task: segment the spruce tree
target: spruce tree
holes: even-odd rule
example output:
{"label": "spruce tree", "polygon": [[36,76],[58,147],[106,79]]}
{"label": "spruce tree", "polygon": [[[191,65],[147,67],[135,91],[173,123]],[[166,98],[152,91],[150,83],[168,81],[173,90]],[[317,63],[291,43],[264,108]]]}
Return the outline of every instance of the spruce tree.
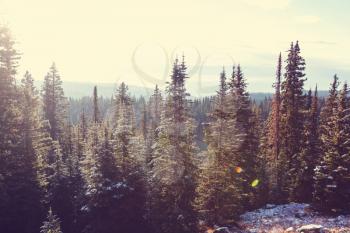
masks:
{"label": "spruce tree", "polygon": [[230,116],[234,123],[238,135],[242,137],[239,148],[238,148],[236,161],[239,163],[236,165],[244,170],[240,175],[242,182],[238,184],[243,190],[242,201],[244,206],[248,209],[253,208],[254,204],[254,200],[257,194],[257,188],[250,186],[254,180],[259,179],[257,176],[257,164],[259,148],[259,141],[256,129],[258,126],[254,118],[249,94],[246,89],[247,85],[239,64],[237,67],[237,71],[233,70],[231,79],[229,83],[230,101],[231,108],[230,112]]}
{"label": "spruce tree", "polygon": [[40,233],[62,233],[60,225],[60,221],[58,217],[57,216],[53,214],[51,207],[48,212],[47,218],[47,222],[46,220],[41,227]]}
{"label": "spruce tree", "polygon": [[41,220],[41,205],[40,201],[41,193],[36,180],[35,165],[35,156],[32,149],[33,132],[36,130],[37,111],[38,107],[34,89],[32,84],[32,80],[28,73],[26,75],[21,86],[16,86],[15,81],[17,62],[19,58],[18,53],[14,47],[15,45],[9,30],[4,27],[0,27],[0,227],[2,231],[10,233],[21,232],[38,232]]}
{"label": "spruce tree", "polygon": [[257,137],[259,141],[257,158],[256,161],[256,178],[250,185],[254,187],[255,191],[255,197],[253,205],[254,208],[258,208],[263,206],[269,201],[270,187],[269,188],[270,180],[269,173],[268,154],[264,150],[265,145],[263,144],[267,141],[266,138],[267,134],[266,133],[265,122],[262,115],[261,111],[262,111],[260,107],[254,103],[252,107],[253,114],[253,121],[255,126],[254,129],[254,133]]}
{"label": "spruce tree", "polygon": [[85,110],[84,108],[80,116],[79,127],[80,136],[81,136],[83,141],[85,142],[87,140],[88,132],[87,133],[88,129],[88,121],[85,111]]}
{"label": "spruce tree", "polygon": [[303,145],[301,151],[300,158],[299,156],[301,166],[298,171],[297,182],[297,188],[296,193],[297,199],[305,203],[309,203],[312,201],[313,183],[314,170],[316,165],[315,161],[319,161],[320,147],[319,137],[318,130],[319,116],[318,111],[318,107],[317,86],[315,90],[313,97],[310,89],[306,102],[305,121],[304,127],[303,140]]}
{"label": "spruce tree", "polygon": [[185,86],[186,72],[186,66],[183,59],[181,63],[176,59],[170,81],[167,88],[167,97],[159,128],[158,137],[154,145],[154,153],[152,162],[152,178],[151,183],[153,194],[151,209],[151,221],[155,231],[160,232],[191,232],[195,231],[196,225],[195,214],[192,205],[195,195],[196,167],[194,161],[194,153],[196,149],[194,143],[194,132],[193,121],[189,116],[187,95]]}
{"label": "spruce tree", "polygon": [[348,89],[347,84],[345,84],[339,94],[337,89],[339,84],[337,76],[334,76],[334,80],[332,84],[326,104],[321,113],[321,133],[322,153],[321,162],[316,166],[314,180],[314,187],[315,189],[313,199],[314,207],[323,211],[336,213],[347,212],[349,208],[349,190],[348,188],[350,184],[348,166],[349,168],[349,144],[348,139],[350,135],[349,124],[349,110]]}
{"label": "spruce tree", "polygon": [[286,201],[287,199],[297,201],[296,193],[297,187],[297,173],[300,166],[298,157],[300,156],[300,151],[302,147],[303,123],[303,116],[304,118],[303,110],[304,102],[303,87],[305,79],[304,76],[305,62],[300,53],[300,48],[297,40],[295,45],[292,43],[287,56],[284,79],[281,86],[281,152],[281,170],[284,171],[280,176],[282,181],[281,186],[282,194],[281,201]]}
{"label": "spruce tree", "polygon": [[132,232],[132,228],[136,231],[142,228],[144,225],[143,217],[145,213],[146,206],[146,185],[144,165],[145,159],[142,158],[144,147],[144,142],[135,132],[134,112],[131,98],[127,92],[128,88],[123,82],[119,88],[117,95],[117,106],[115,106],[118,112],[116,127],[114,128],[112,137],[115,150],[115,157],[118,168],[126,184],[129,189],[129,193],[125,197],[122,206],[120,206],[120,210],[128,208],[124,213],[124,217],[123,221],[125,221],[123,228],[127,231]]}
{"label": "spruce tree", "polygon": [[120,213],[118,210],[118,205],[120,205],[120,199],[122,199],[124,190],[127,189],[120,175],[120,172],[117,168],[112,146],[109,139],[109,133],[107,128],[91,127],[93,136],[89,138],[88,146],[86,146],[84,159],[81,165],[81,169],[84,179],[84,190],[85,190],[81,209],[82,217],[81,224],[85,226],[83,232],[101,233],[114,232],[120,227],[117,220]]}
{"label": "spruce tree", "polygon": [[268,173],[270,177],[270,199],[273,203],[280,199],[281,191],[281,184],[280,175],[281,171],[280,154],[281,144],[280,140],[281,108],[281,88],[282,66],[282,57],[280,52],[278,60],[276,75],[276,80],[274,84],[275,92],[272,102],[271,111],[268,119],[266,123],[265,128],[267,128],[267,140],[263,143],[265,143],[265,149],[264,153],[269,160],[268,165]]}
{"label": "spruce tree", "polygon": [[161,119],[161,115],[163,103],[163,99],[161,93],[161,92],[158,87],[158,85],[155,86],[154,92],[150,97],[148,107],[149,107],[148,112],[148,126],[146,127],[147,131],[147,139],[145,147],[145,154],[146,166],[149,171],[151,164],[152,163],[150,163],[152,159],[154,150],[153,145],[158,137],[159,129],[158,129]]}
{"label": "spruce tree", "polygon": [[118,89],[114,106],[116,115],[113,117],[118,121],[114,125],[113,129],[109,129],[106,125],[97,123],[92,123],[90,127],[89,135],[81,168],[85,183],[85,192],[83,204],[81,209],[83,216],[83,225],[86,225],[84,232],[108,233],[117,232],[138,232],[142,230],[146,231],[143,217],[145,213],[145,193],[144,174],[139,162],[138,150],[135,150],[135,145],[142,142],[135,139],[133,127],[132,116],[133,112],[131,103],[131,99],[127,94],[127,86],[123,83]]}
{"label": "spruce tree", "polygon": [[201,169],[199,180],[199,184],[196,190],[196,197],[195,204],[199,217],[205,222],[207,226],[222,225],[226,225],[233,221],[243,211],[242,198],[243,190],[241,185],[242,181],[240,174],[242,169],[239,165],[237,158],[238,149],[241,143],[238,133],[234,131],[236,127],[231,127],[236,123],[230,120],[228,90],[225,72],[223,71],[220,76],[220,88],[216,96],[214,104],[214,109],[211,115],[211,119],[209,124],[206,128],[206,140],[208,144],[208,161]]}
{"label": "spruce tree", "polygon": [[161,114],[162,110],[163,100],[161,92],[157,84],[154,90],[154,92],[150,98],[149,102],[150,108],[150,114],[151,128],[154,133],[155,133],[154,137],[157,138],[157,128],[159,125],[161,118]]}
{"label": "spruce tree", "polygon": [[58,140],[62,143],[64,136],[64,132],[66,116],[66,99],[65,99],[60,76],[57,71],[55,63],[53,63],[50,69],[45,78],[42,90],[43,108],[44,118],[48,120],[50,124],[50,134],[53,140]]}
{"label": "spruce tree", "polygon": [[100,117],[100,113],[98,101],[97,86],[94,86],[93,97],[93,122],[96,123],[100,123],[101,121]]}
{"label": "spruce tree", "polygon": [[74,210],[74,208],[70,186],[69,168],[67,162],[63,155],[61,146],[58,141],[53,140],[50,135],[51,129],[50,124],[46,119],[42,124],[38,131],[38,136],[35,143],[35,149],[37,157],[37,173],[40,185],[45,190],[45,196],[43,201],[46,206],[52,206],[53,209],[62,220],[62,226],[63,230],[70,232],[72,225]]}

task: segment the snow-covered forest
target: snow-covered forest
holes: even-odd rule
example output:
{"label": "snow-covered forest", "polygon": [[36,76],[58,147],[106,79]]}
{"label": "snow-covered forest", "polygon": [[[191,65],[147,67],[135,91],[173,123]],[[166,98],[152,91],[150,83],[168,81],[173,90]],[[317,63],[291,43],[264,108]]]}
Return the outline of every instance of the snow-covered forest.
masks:
{"label": "snow-covered forest", "polygon": [[7,233],[191,233],[211,232],[308,232],[306,224],[321,231],[338,232],[349,232],[350,192],[350,102],[347,83],[340,83],[337,76],[329,77],[329,92],[326,98],[318,97],[317,86],[312,90],[305,90],[305,62],[301,48],[302,42],[296,41],[286,45],[287,52],[276,56],[276,69],[273,96],[262,101],[254,101],[247,90],[248,77],[244,76],[244,64],[236,64],[229,70],[223,70],[217,76],[217,95],[192,99],[186,89],[188,75],[185,56],[175,60],[170,79],[164,90],[156,86],[151,97],[134,97],[133,93],[129,93],[127,83],[121,83],[111,99],[100,97],[97,85],[84,100],[68,98],[64,93],[62,86],[63,79],[54,63],[49,68],[42,87],[37,87],[29,70],[24,75],[17,73],[17,67],[20,62],[20,51],[16,51],[14,41],[8,28],[0,27],[0,232]]}

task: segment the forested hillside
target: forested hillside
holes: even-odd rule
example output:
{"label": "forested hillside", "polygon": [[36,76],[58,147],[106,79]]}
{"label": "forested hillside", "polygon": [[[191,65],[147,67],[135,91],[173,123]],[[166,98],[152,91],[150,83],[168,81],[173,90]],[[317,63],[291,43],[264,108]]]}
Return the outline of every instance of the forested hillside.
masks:
{"label": "forested hillside", "polygon": [[0,233],[148,233],[186,233],[207,232],[215,226],[235,226],[241,214],[264,206],[268,203],[283,204],[292,202],[309,203],[313,209],[329,216],[350,213],[350,102],[347,83],[340,83],[337,76],[330,77],[329,93],[325,99],[318,97],[317,85],[313,90],[304,90],[306,64],[298,41],[291,43],[285,56],[277,56],[274,88],[275,92],[272,96],[261,101],[254,101],[247,90],[247,79],[244,74],[244,64],[236,64],[229,70],[222,70],[217,77],[218,86],[216,95],[199,99],[191,98],[186,89],[187,69],[184,56],[180,59],[176,59],[172,67],[171,79],[163,91],[156,85],[150,97],[133,97],[126,83],[121,83],[111,98],[102,98],[96,85],[91,91],[91,96],[79,100],[66,97],[62,85],[64,80],[55,64],[49,67],[41,88],[36,88],[29,70],[24,75],[17,73],[20,56],[8,29],[1,26],[0,31]]}

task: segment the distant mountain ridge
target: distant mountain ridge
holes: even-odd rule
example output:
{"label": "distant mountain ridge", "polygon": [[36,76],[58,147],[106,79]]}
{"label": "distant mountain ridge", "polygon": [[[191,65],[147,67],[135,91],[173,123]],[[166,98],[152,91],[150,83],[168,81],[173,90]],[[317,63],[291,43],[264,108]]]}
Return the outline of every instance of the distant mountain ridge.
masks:
{"label": "distant mountain ridge", "polygon": [[[81,98],[87,96],[92,96],[94,86],[97,86],[98,90],[98,95],[101,96],[108,98],[112,97],[116,91],[117,85],[116,83],[99,83],[81,82],[77,82],[63,81],[63,82],[62,86],[64,90],[65,96],[73,98]],[[131,94],[137,97],[141,96],[145,96],[146,97],[151,95],[153,91],[153,89],[140,86],[128,85],[129,91]],[[43,83],[43,81],[36,81],[35,84],[40,90]]]}
{"label": "distant mountain ridge", "polygon": [[[62,86],[67,97],[76,98],[78,99],[87,96],[91,96],[93,91],[93,87],[96,85],[98,89],[99,96],[102,96],[108,98],[112,97],[114,95],[117,85],[116,83],[101,83],[77,82],[64,81]],[[138,97],[143,96],[147,98],[154,92],[152,88],[133,85],[128,85],[130,94],[133,96]],[[250,92],[251,98],[256,101],[259,102],[267,98],[272,97],[273,94],[268,92]],[[209,87],[204,90],[201,97],[214,95],[218,86],[212,86],[214,87]],[[328,95],[328,91],[318,91],[318,95],[321,97],[324,97]],[[43,81],[35,81],[35,84],[40,91]],[[191,96],[195,98],[198,96]]]}

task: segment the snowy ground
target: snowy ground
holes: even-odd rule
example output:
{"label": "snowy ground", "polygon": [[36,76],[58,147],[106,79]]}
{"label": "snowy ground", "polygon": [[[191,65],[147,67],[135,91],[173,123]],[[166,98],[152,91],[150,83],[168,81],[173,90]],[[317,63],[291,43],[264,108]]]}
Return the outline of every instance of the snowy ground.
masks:
{"label": "snowy ground", "polygon": [[308,204],[304,204],[290,203],[292,204],[280,205],[268,205],[264,208],[249,212],[248,212],[241,216],[240,225],[245,228],[248,232],[261,233],[280,233],[287,232],[291,233],[296,232],[298,228],[308,225],[321,225],[325,231],[322,232],[346,233],[350,233],[350,215],[346,216],[330,217],[332,216],[323,216],[311,210]]}

